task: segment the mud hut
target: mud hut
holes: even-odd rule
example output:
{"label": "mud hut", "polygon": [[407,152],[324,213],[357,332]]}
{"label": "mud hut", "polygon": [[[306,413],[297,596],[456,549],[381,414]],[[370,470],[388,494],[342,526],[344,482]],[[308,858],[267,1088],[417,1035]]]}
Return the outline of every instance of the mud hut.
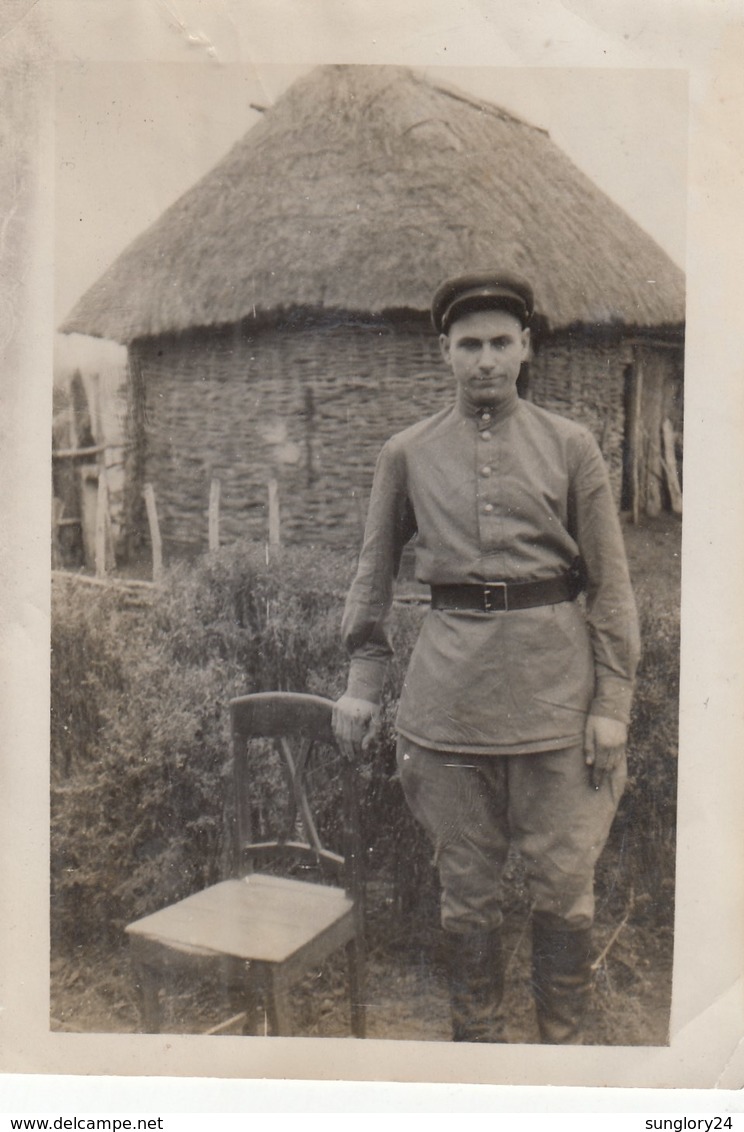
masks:
{"label": "mud hut", "polygon": [[654,513],[665,505],[663,423],[680,434],[684,278],[663,251],[556,148],[547,133],[496,107],[397,67],[329,66],[318,68],[292,86],[217,166],[135,241],[80,301],[62,329],[112,338],[129,346],[129,529],[142,530],[142,484],[154,483],[165,545],[204,543],[210,480],[221,480],[222,537],[266,536],[266,481],[279,482],[283,538],[327,544],[356,542],[376,453],[386,436],[443,405],[452,393],[426,313],[433,288],[447,274],[498,263],[534,279],[538,312],[534,354],[522,394],[591,426],[608,460],[619,506]]}

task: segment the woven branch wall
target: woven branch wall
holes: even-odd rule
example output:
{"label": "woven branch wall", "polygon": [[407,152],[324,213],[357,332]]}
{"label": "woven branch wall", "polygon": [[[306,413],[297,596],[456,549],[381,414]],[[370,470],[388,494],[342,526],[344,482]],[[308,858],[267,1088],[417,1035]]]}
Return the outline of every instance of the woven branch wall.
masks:
{"label": "woven branch wall", "polygon": [[[135,402],[145,395],[145,407],[133,404],[135,440],[145,451],[144,467],[134,456],[130,465],[140,471],[133,495],[141,496],[142,477],[154,486],[165,547],[205,546],[210,479],[221,480],[220,527],[222,543],[248,536],[263,541],[267,536],[267,482],[274,477],[279,483],[282,541],[312,544],[358,546],[376,456],[386,437],[450,403],[453,382],[440,357],[437,340],[423,319],[419,322],[345,323],[300,329],[266,328],[251,335],[237,326],[219,333],[139,340],[132,348]],[[544,346],[531,364],[530,396],[535,402],[587,424],[597,436],[609,465],[618,502],[622,475],[623,417],[623,372],[631,354],[621,346],[602,348],[575,342]],[[141,527],[141,512],[129,512]]]}
{"label": "woven branch wall", "polygon": [[205,543],[210,478],[221,480],[220,529],[223,543],[246,537],[267,538],[267,481],[275,477],[279,485],[282,541],[357,546],[376,456],[383,441],[392,433],[446,405],[451,382],[440,358],[436,339],[426,328],[346,325],[294,331],[267,329],[252,338],[234,333],[138,342],[134,361],[146,386],[146,479],[154,484],[164,542],[176,544]]}
{"label": "woven branch wall", "polygon": [[633,361],[632,347],[617,340],[602,344],[563,339],[549,342],[537,352],[530,365],[530,397],[536,403],[550,410],[578,421],[587,426],[595,436],[608,466],[615,499],[619,505],[622,484],[625,423],[624,395],[626,367]]}

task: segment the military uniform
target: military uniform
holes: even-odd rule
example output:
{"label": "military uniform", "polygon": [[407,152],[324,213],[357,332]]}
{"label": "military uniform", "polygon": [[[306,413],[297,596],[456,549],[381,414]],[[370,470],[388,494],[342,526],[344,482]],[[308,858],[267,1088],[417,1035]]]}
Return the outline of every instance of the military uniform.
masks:
{"label": "military uniform", "polygon": [[[552,1025],[546,1015],[563,1009],[554,992],[559,984],[573,984],[573,1012],[587,989],[588,931],[593,919],[593,869],[607,837],[625,781],[623,758],[594,790],[585,761],[584,734],[588,715],[627,723],[639,649],[637,621],[620,528],[604,462],[592,435],[585,428],[518,399],[515,385],[494,404],[473,404],[459,395],[455,404],[393,437],[382,449],[376,468],[359,567],[344,610],[343,635],[351,657],[348,696],[378,702],[390,646],[387,623],[403,546],[415,536],[416,577],[432,587],[432,601],[411,658],[398,708],[398,758],[402,784],[411,809],[432,840],[442,885],[442,924],[453,943],[452,988],[454,1036],[466,1040],[501,1040],[499,1008],[503,979],[500,956],[501,876],[510,842],[517,845],[526,863],[534,911],[535,990],[544,1040],[579,1040],[576,1019]],[[531,312],[529,286],[511,278],[488,276],[455,280],[441,287],[434,304],[434,324],[441,332],[465,312],[497,307],[526,322]]]}

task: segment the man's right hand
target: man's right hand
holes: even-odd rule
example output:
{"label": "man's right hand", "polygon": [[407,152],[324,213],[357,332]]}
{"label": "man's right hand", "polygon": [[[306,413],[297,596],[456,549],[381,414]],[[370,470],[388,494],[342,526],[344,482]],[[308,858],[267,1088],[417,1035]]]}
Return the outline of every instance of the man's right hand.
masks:
{"label": "man's right hand", "polygon": [[334,705],[332,720],[333,729],[340,748],[346,757],[353,760],[360,751],[366,750],[371,740],[379,731],[380,719],[380,709],[375,703],[344,694]]}

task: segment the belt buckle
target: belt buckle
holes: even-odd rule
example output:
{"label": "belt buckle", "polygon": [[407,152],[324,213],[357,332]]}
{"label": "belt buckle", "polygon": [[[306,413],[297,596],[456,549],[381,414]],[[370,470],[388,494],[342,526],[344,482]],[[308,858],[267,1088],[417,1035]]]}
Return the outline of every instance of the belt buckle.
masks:
{"label": "belt buckle", "polygon": [[491,604],[491,596],[493,590],[503,590],[503,611],[508,611],[508,594],[506,582],[489,582],[483,586],[483,596],[484,612],[490,612],[494,610]]}

